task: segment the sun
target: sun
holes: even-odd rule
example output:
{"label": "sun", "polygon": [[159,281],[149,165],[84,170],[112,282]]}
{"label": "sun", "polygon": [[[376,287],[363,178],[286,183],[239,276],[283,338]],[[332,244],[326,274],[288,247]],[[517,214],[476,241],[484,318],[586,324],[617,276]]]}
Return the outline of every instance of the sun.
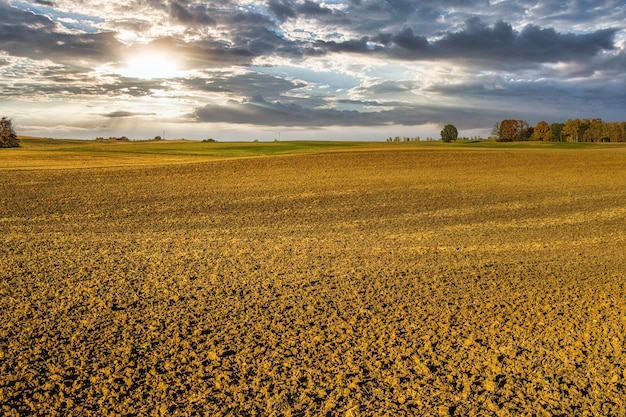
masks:
{"label": "sun", "polygon": [[181,70],[174,58],[165,54],[153,53],[145,53],[129,57],[121,71],[122,75],[128,77],[144,79],[161,79],[174,78],[180,76]]}

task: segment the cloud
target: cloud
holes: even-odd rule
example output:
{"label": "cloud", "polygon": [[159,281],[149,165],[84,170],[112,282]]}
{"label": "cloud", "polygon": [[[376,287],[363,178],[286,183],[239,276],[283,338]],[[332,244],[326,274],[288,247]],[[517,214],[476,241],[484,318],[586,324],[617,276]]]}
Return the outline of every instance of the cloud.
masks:
{"label": "cloud", "polygon": [[[293,127],[300,126],[317,128],[333,126],[374,126],[395,125],[414,126],[442,119],[441,109],[436,106],[398,106],[391,110],[367,111],[345,110],[339,110],[331,108],[307,108],[294,104],[284,104],[279,101],[269,102],[260,96],[256,96],[245,102],[231,101],[224,105],[207,105],[199,108],[190,116],[193,120],[201,122],[241,124],[264,126],[280,126]],[[348,100],[350,104],[372,107],[382,105],[375,102],[361,102],[354,100]],[[473,115],[469,119],[476,116],[476,112],[469,112]]]}
{"label": "cloud", "polygon": [[[454,59],[498,65],[530,65],[542,63],[582,60],[613,48],[617,28],[606,28],[583,34],[560,32],[553,28],[528,24],[516,31],[511,24],[500,20],[490,26],[478,17],[469,18],[459,30],[451,30],[457,26],[443,26],[436,32],[421,33],[416,30],[433,25],[428,19],[435,21],[450,17],[448,13],[434,2],[426,2],[416,5],[412,2],[396,0],[382,3],[366,1],[349,4],[346,10],[334,9],[310,0],[301,1],[273,0],[269,2],[265,11],[261,8],[243,10],[236,7],[221,7],[184,0],[173,0],[166,3],[167,8],[161,18],[185,28],[184,32],[153,37],[146,43],[163,46],[167,43],[183,51],[197,63],[205,62],[215,66],[248,65],[260,57],[281,56],[289,59],[338,53],[353,53],[376,56],[382,55],[390,59],[431,61]],[[0,10],[6,18],[0,27],[0,38],[3,42],[3,49],[11,54],[39,59],[52,55],[58,60],[70,61],[79,58],[103,61],[116,60],[116,52],[124,49],[115,32],[86,33],[77,31],[69,32],[46,16],[12,7],[5,3],[0,3]],[[318,36],[308,39],[288,38],[279,23],[286,20],[320,22],[310,30],[322,30],[321,24],[342,27],[350,37],[333,35],[342,39],[327,39]],[[157,31],[155,24],[129,15],[110,21],[108,27],[143,34]],[[388,16],[395,25],[382,23],[376,15]],[[470,5],[465,3],[446,2],[466,10]],[[156,4],[163,8],[164,2],[147,2],[144,7]],[[365,18],[355,19],[356,11],[365,13]],[[411,23],[407,17],[415,17],[416,23]],[[471,5],[480,5],[485,2],[475,1]]]}
{"label": "cloud", "polygon": [[197,109],[194,114],[196,120],[204,122],[222,122],[236,124],[244,124],[264,126],[307,126],[311,127],[334,126],[351,126],[372,124],[374,119],[379,114],[369,115],[356,111],[341,111],[330,109],[311,109],[302,107],[296,104],[283,104],[279,102],[268,102],[261,96],[254,96],[250,101],[241,103],[232,101],[225,105],[208,105]]}
{"label": "cloud", "polygon": [[210,6],[202,4],[189,4],[189,2],[173,0],[169,2],[169,13],[171,18],[178,23],[196,25],[209,25],[211,26],[216,24],[216,20],[211,17],[211,11]]}
{"label": "cloud", "polygon": [[90,60],[100,61],[111,59],[111,52],[121,47],[120,43],[116,40],[113,33],[68,33],[56,23],[46,16],[33,13],[29,11],[24,11],[10,6],[4,2],[0,2],[0,13],[3,17],[0,26],[0,43],[2,50],[14,56],[19,56],[37,59],[52,59],[63,62],[74,62],[78,60]]}
{"label": "cloud", "polygon": [[544,29],[529,24],[520,32],[513,30],[511,25],[501,21],[490,27],[476,19],[472,19],[467,22],[467,26],[463,31],[446,35],[442,40],[434,43],[435,55],[449,57],[458,56],[468,59],[522,63],[540,63],[563,62],[585,59],[595,55],[602,51],[613,49],[616,29],[608,29],[600,30],[587,34],[559,33],[552,28]]}
{"label": "cloud", "polygon": [[261,96],[276,99],[283,97],[287,93],[291,91],[305,86],[302,82],[265,74],[252,72],[248,72],[241,74],[232,74],[215,72],[213,73],[207,73],[207,78],[202,77],[190,79],[183,81],[185,85],[195,90],[199,90],[222,93],[230,93],[234,96],[246,97]]}
{"label": "cloud", "polygon": [[148,116],[153,116],[157,114],[155,113],[139,112],[133,112],[118,110],[120,111],[116,111],[106,114],[101,115],[108,118],[127,118],[131,117]]}
{"label": "cloud", "polygon": [[304,0],[303,2],[297,2],[286,0],[269,0],[268,7],[269,11],[281,22],[289,19],[302,18],[306,19],[315,18],[324,18],[334,13],[333,11],[327,7],[316,2],[308,0]]}
{"label": "cloud", "polygon": [[521,31],[515,31],[510,24],[501,21],[490,27],[478,19],[474,18],[467,21],[464,30],[444,34],[440,39],[431,42],[424,36],[417,35],[412,27],[406,27],[395,33],[382,33],[372,37],[366,36],[359,39],[336,42],[318,41],[316,45],[317,51],[324,50],[328,53],[339,52],[384,55],[395,59],[431,61],[456,59],[496,66],[507,66],[516,65],[526,66],[545,63],[564,62],[589,59],[603,51],[609,51],[615,48],[614,39],[617,29],[603,29],[587,34],[559,33],[552,28],[544,29],[529,24]]}

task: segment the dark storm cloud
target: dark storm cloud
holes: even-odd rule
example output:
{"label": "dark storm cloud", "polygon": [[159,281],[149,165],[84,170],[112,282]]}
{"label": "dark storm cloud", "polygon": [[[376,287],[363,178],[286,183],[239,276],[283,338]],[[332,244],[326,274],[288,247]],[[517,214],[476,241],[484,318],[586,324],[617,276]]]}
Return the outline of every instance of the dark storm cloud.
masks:
{"label": "dark storm cloud", "polygon": [[[255,57],[274,53],[292,55],[301,53],[291,43],[280,38],[274,30],[270,30],[272,23],[266,15],[229,10],[226,12],[216,13],[216,20],[210,16],[210,6],[196,5],[191,6],[179,1],[169,3],[171,17],[178,22],[189,25],[189,31],[194,32],[193,26],[211,26],[218,23],[232,29],[232,36],[228,41],[206,37],[190,42],[178,38],[170,37],[155,39],[149,44],[157,47],[174,47],[188,55],[191,61],[197,65],[209,63],[219,66],[246,65]],[[58,62],[77,62],[82,59],[98,62],[114,62],[120,59],[120,55],[126,48],[116,37],[116,32],[87,33],[75,31],[70,33],[46,16],[12,7],[5,2],[0,1],[0,13],[3,17],[0,23],[0,49],[14,56],[20,56],[36,59],[51,59]],[[137,19],[119,19],[108,24],[112,28],[147,32],[153,24]]]}
{"label": "dark storm cloud", "polygon": [[298,8],[298,13],[303,14],[307,16],[313,16],[311,15],[322,17],[329,16],[327,15],[333,14],[331,10],[327,8],[322,6],[318,3],[312,1],[306,0]]}
{"label": "dark storm cloud", "polygon": [[515,31],[510,24],[501,21],[491,27],[476,19],[470,19],[462,31],[447,34],[437,41],[429,42],[426,37],[415,34],[413,28],[406,27],[394,34],[383,34],[373,37],[368,37],[342,42],[317,41],[316,48],[330,52],[340,52],[382,54],[404,60],[423,60],[454,59],[521,65],[530,65],[538,63],[566,62],[586,59],[601,52],[614,49],[614,39],[617,29],[604,29],[587,34],[559,33],[553,29],[543,29],[529,24],[521,31]]}
{"label": "dark storm cloud", "polygon": [[334,13],[332,10],[317,3],[309,0],[305,0],[302,2],[298,2],[286,0],[269,0],[268,7],[269,11],[281,22],[298,17],[311,18],[311,17],[326,18]]}
{"label": "dark storm cloud", "polygon": [[280,21],[284,21],[290,18],[295,18],[297,15],[295,9],[290,2],[283,0],[269,0],[269,9]]}
{"label": "dark storm cloud", "polygon": [[514,30],[509,23],[499,22],[492,27],[487,26],[477,19],[468,20],[466,29],[460,32],[450,34],[434,44],[435,55],[450,57],[460,56],[467,59],[482,59],[490,61],[510,60],[516,62],[544,63],[549,62],[564,62],[581,59],[593,56],[604,50],[610,50],[614,48],[614,36],[617,29],[608,29],[600,30],[587,34],[559,33],[552,28],[544,29],[529,24],[520,32]]}
{"label": "dark storm cloud", "polygon": [[250,73],[234,75],[219,73],[209,73],[206,78],[195,78],[183,81],[187,86],[191,87],[195,90],[232,93],[245,97],[262,96],[268,98],[278,98],[292,90],[306,86],[303,83],[265,74],[254,73]]}
{"label": "dark storm cloud", "polygon": [[0,2],[0,13],[3,17],[0,23],[0,49],[14,56],[21,56],[36,59],[52,59],[58,61],[105,60],[111,58],[111,53],[122,45],[115,38],[113,33],[63,33],[58,25],[47,17],[30,12],[17,9],[4,2]]}
{"label": "dark storm cloud", "polygon": [[439,118],[440,110],[434,107],[421,106],[417,107],[408,106],[398,107],[392,110],[364,112],[321,108],[306,108],[296,104],[284,104],[279,101],[269,102],[259,95],[246,102],[240,102],[232,101],[225,105],[208,105],[197,109],[192,116],[196,121],[209,122],[221,122],[235,124],[244,124],[264,126],[296,126],[317,127],[340,126],[378,126],[394,124],[399,125],[419,125]]}
{"label": "dark storm cloud", "polygon": [[[503,2],[492,5],[487,0],[465,1],[424,1],[420,2],[401,0],[350,2],[346,10],[340,12],[322,8],[318,3],[283,0],[271,0],[268,9],[281,21],[292,19],[316,19],[326,27],[339,27],[354,34],[351,38],[338,40],[326,39],[316,39],[309,43],[303,41],[288,48],[275,48],[270,52],[284,52],[288,55],[296,56],[300,53],[311,56],[342,52],[377,55],[382,53],[387,57],[404,60],[424,60],[457,59],[468,61],[477,61],[497,66],[518,65],[584,60],[601,52],[613,49],[617,27],[608,27],[581,34],[551,27],[549,19],[542,19],[541,13],[549,13],[557,21],[582,21],[602,12],[598,2],[575,1],[565,2],[547,2],[535,1]],[[507,19],[527,20],[541,22],[544,26],[532,23],[517,29]],[[624,15],[624,7],[614,0],[606,2]],[[262,54],[263,47],[255,51]]]}
{"label": "dark storm cloud", "polygon": [[[278,23],[260,9],[250,10],[194,2],[187,0],[173,0],[168,2],[146,3],[144,7],[167,7],[168,16],[175,22],[186,25],[188,32],[197,34],[192,42],[181,38],[155,39],[154,44],[174,44],[186,53],[196,64],[231,65],[247,65],[257,58],[267,56],[281,56],[293,58],[345,52],[387,57],[402,60],[423,60],[456,59],[506,65],[516,64],[531,65],[537,63],[582,60],[613,48],[616,29],[603,29],[584,34],[562,33],[554,29],[528,25],[521,30],[514,30],[511,24],[501,21],[489,25],[475,17],[467,20],[461,30],[451,31],[443,26],[434,42],[422,31],[447,12],[445,6],[466,9],[482,5],[480,1],[417,2],[400,0],[389,0],[385,2],[364,1],[350,4],[347,10],[341,12],[309,0],[302,1],[272,0],[267,4],[267,11],[280,20],[301,18],[317,21],[326,25],[340,25],[352,32],[367,28],[373,30],[377,27],[378,33],[364,33],[358,38],[339,40],[318,39],[304,40],[288,39],[282,35]],[[0,48],[13,55],[39,59],[44,57],[67,61],[80,58],[106,61],[117,60],[116,51],[124,50],[114,32],[87,33],[62,31],[58,25],[47,17],[12,7],[0,1],[0,11],[5,17],[0,25]],[[148,32],[151,23],[135,19],[123,18],[108,25],[113,28]],[[229,35],[223,38],[204,34],[205,27],[219,27]],[[379,16],[389,17],[387,24],[380,22]],[[386,25],[394,30],[385,31]]]}
{"label": "dark storm cloud", "polygon": [[[168,43],[182,52],[193,61],[194,65],[200,67],[207,65],[215,66],[248,65],[253,59],[264,56],[279,55],[296,57],[302,55],[301,48],[296,42],[287,40],[279,34],[280,30],[275,26],[275,22],[268,16],[260,13],[232,8],[213,8],[209,6],[184,6],[179,2],[170,4],[174,19],[179,22],[185,22],[187,26],[186,32],[196,38],[192,41],[172,37],[165,39],[154,40],[151,44]],[[205,34],[206,27],[216,27],[225,33],[223,38]]]}
{"label": "dark storm cloud", "polygon": [[215,25],[216,21],[211,15],[211,9],[209,5],[201,4],[192,4],[188,1],[176,0],[178,1],[170,1],[169,6],[169,12],[171,17],[176,21],[183,24],[189,24],[196,25],[194,24],[207,25]]}
{"label": "dark storm cloud", "polygon": [[347,126],[381,124],[381,119],[376,123],[374,119],[379,118],[381,114],[366,114],[356,111],[341,111],[329,109],[315,109],[305,108],[295,104],[283,104],[279,102],[269,102],[260,96],[256,96],[246,103],[231,102],[224,106],[220,105],[209,105],[195,110],[195,116],[198,121],[209,122],[223,122],[235,124],[245,124],[269,126],[273,125],[288,126],[307,126],[311,127],[334,126]]}

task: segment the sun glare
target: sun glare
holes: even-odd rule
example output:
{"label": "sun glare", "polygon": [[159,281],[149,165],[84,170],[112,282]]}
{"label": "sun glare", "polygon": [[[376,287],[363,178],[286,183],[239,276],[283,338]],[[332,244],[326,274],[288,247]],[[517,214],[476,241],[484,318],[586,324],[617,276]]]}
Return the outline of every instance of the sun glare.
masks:
{"label": "sun glare", "polygon": [[122,75],[135,78],[148,79],[173,78],[180,75],[180,70],[174,59],[165,55],[153,54],[143,54],[131,57],[126,61],[126,65],[122,70]]}

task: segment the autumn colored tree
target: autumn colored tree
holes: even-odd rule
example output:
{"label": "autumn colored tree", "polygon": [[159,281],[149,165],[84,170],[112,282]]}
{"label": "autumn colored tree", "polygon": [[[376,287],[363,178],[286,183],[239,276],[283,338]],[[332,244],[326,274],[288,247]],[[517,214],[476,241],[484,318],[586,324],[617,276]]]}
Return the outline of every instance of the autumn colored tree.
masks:
{"label": "autumn colored tree", "polygon": [[456,127],[450,124],[447,124],[441,132],[441,137],[443,141],[443,142],[447,142],[456,141],[458,137],[458,131]]}
{"label": "autumn colored tree", "polygon": [[597,118],[591,120],[588,130],[585,133],[585,142],[602,142],[609,141],[608,135],[608,131],[605,124],[601,119]]}
{"label": "autumn colored tree", "polygon": [[578,127],[578,135],[579,141],[582,141],[591,142],[591,138],[590,134],[587,134],[587,132],[590,128],[592,122],[588,119],[582,119]]}
{"label": "autumn colored tree", "polygon": [[581,121],[578,119],[569,119],[565,124],[561,132],[563,140],[567,142],[578,142],[582,139],[579,136],[579,130]]}
{"label": "autumn colored tree", "polygon": [[[612,142],[621,142],[626,141],[626,122],[618,123],[620,122],[615,122],[611,123],[606,123],[606,133],[611,143]],[[623,130],[621,126],[625,126]]]}
{"label": "autumn colored tree", "polygon": [[565,124],[562,131],[562,135],[565,141],[570,142],[589,142],[593,141],[592,139],[591,132],[588,132],[591,126],[591,121],[588,119],[569,119]]}
{"label": "autumn colored tree", "polygon": [[504,119],[500,124],[499,132],[498,136],[497,141],[520,141],[527,140],[532,133],[527,121],[523,120]]}
{"label": "autumn colored tree", "polygon": [[548,123],[544,121],[540,121],[535,127],[531,138],[532,140],[545,141],[549,141],[551,138],[551,129]]}
{"label": "autumn colored tree", "polygon": [[2,117],[0,120],[0,148],[20,147],[19,140],[13,128],[12,121],[6,117]]}
{"label": "autumn colored tree", "polygon": [[529,126],[527,122],[523,120],[504,120],[500,123],[496,123],[492,131],[497,141],[519,141],[530,140],[578,142],[626,142],[626,121],[620,122],[605,122],[598,118],[592,119],[570,119],[565,123],[555,123],[549,124],[544,121],[540,121],[534,128]]}
{"label": "autumn colored tree", "polygon": [[517,127],[517,120],[505,119],[500,122],[499,132],[497,141],[512,141],[515,139]]}

